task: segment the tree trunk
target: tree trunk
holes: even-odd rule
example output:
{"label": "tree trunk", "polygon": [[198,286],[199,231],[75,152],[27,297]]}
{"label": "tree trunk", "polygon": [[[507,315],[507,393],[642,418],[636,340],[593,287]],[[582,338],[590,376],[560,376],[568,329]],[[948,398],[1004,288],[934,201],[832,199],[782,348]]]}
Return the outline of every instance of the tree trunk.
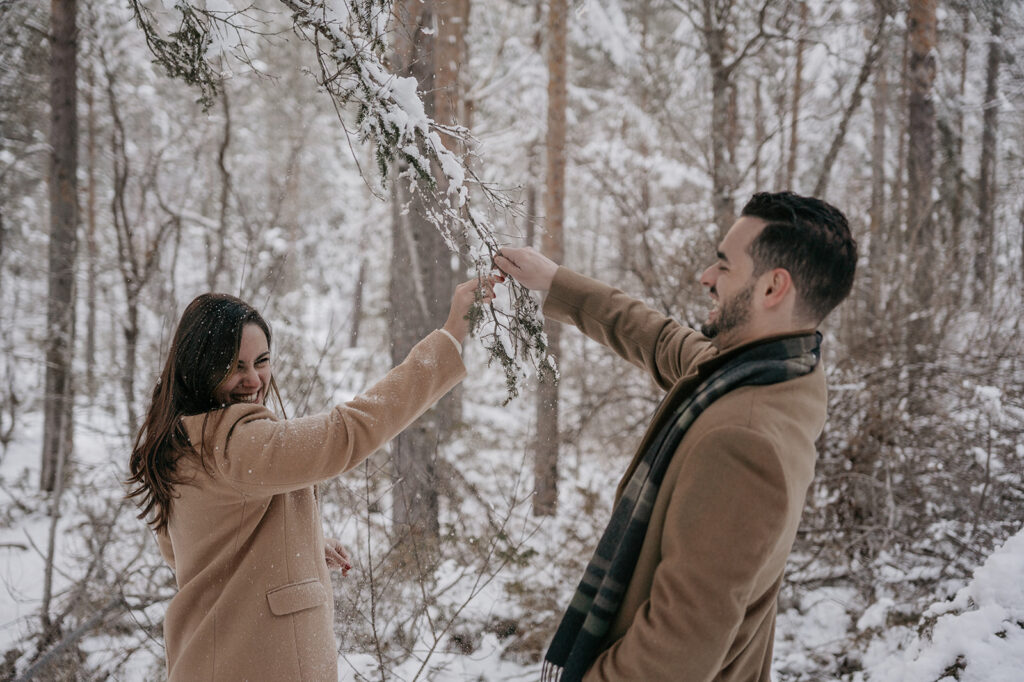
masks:
{"label": "tree trunk", "polygon": [[86,283],[87,315],[85,348],[86,388],[90,397],[94,397],[97,391],[96,364],[97,287],[98,271],[98,248],[96,230],[96,138],[95,91],[96,87],[95,66],[88,69],[87,110],[87,139],[86,143],[87,163],[87,198],[86,231],[87,263]]}
{"label": "tree trunk", "polygon": [[525,190],[526,192],[524,230],[524,237],[525,245],[531,247],[534,245],[536,237],[537,205],[537,189],[536,185],[532,180],[535,176],[532,172],[527,174],[530,179]]}
{"label": "tree trunk", "polygon": [[[415,344],[427,334],[442,317],[432,313],[436,307],[436,299],[432,297],[431,269],[436,269],[430,241],[433,228],[421,215],[422,207],[416,195],[412,196],[397,178],[392,185],[392,251],[389,293],[389,318],[391,357],[394,364],[400,363]],[[392,441],[392,456],[396,480],[393,490],[392,520],[398,533],[412,533],[414,538],[430,542],[439,538],[439,514],[436,458],[440,429],[440,406],[434,406]]]}
{"label": "tree trunk", "polygon": [[726,59],[730,51],[724,17],[720,8],[711,0],[704,0],[702,7],[702,31],[704,47],[709,59],[712,94],[711,144],[712,207],[715,221],[723,235],[735,220],[735,196],[737,177],[734,154],[738,141],[738,108],[733,78],[738,59],[728,64]]}
{"label": "tree trunk", "polygon": [[886,240],[886,156],[888,93],[887,70],[884,65],[876,73],[872,102],[873,126],[872,138],[871,191],[869,214],[869,244],[868,275],[870,280],[869,317],[874,321],[878,320],[884,307],[883,300],[882,283],[885,278]]}
{"label": "tree trunk", "polygon": [[51,159],[49,180],[50,222],[45,391],[44,402],[44,423],[40,486],[43,491],[55,490],[58,470],[65,469],[61,464],[71,451],[70,434],[72,430],[72,384],[71,379],[75,316],[74,301],[74,281],[78,219],[77,188],[77,88],[76,81],[77,61],[76,0],[52,0],[50,46]]}
{"label": "tree trunk", "polygon": [[796,61],[794,77],[791,116],[791,128],[789,144],[789,156],[786,171],[785,188],[793,189],[796,177],[798,149],[798,126],[800,110],[800,101],[802,85],[803,59],[805,44],[805,38],[808,22],[808,6],[806,2],[800,2],[799,36],[796,48]]}
{"label": "tree trunk", "polygon": [[[392,250],[389,293],[389,326],[392,363],[403,361],[410,349],[445,319],[452,289],[450,255],[439,233],[425,218],[419,193],[411,193],[407,181],[399,176],[406,168],[395,168],[392,178]],[[443,400],[392,441],[392,457],[396,481],[393,490],[392,520],[397,534],[410,534],[415,543],[410,548],[421,548],[428,554],[440,537],[437,462],[438,448],[449,410]],[[396,23],[393,58],[396,74],[416,78],[427,116],[435,117],[434,94],[434,1],[401,0],[394,5]]]}
{"label": "tree trunk", "polygon": [[994,0],[991,5],[991,18],[985,82],[985,93],[981,150],[977,196],[979,219],[979,229],[974,271],[974,304],[991,301],[991,290],[994,278],[994,220],[997,134],[998,122],[998,80],[1001,57],[1001,2]]}
{"label": "tree trunk", "polygon": [[965,214],[965,200],[966,188],[964,164],[964,147],[965,125],[964,107],[970,50],[971,46],[970,33],[971,24],[970,20],[971,12],[967,6],[960,7],[962,24],[960,66],[958,89],[959,100],[955,110],[955,131],[956,155],[954,187],[951,209],[950,233],[951,271],[957,279],[955,283],[958,299],[963,288],[961,278],[963,238],[963,225]]}
{"label": "tree trunk", "polygon": [[[536,234],[539,218],[537,206],[539,190],[538,185],[539,170],[540,142],[538,138],[531,138],[528,155],[528,180],[526,201],[525,246],[534,247],[536,242]],[[543,50],[545,26],[543,21],[545,0],[534,0],[533,24],[535,28],[532,38],[531,43],[537,55],[541,55]]]}
{"label": "tree trunk", "polygon": [[[894,177],[892,195],[894,214],[890,222],[898,230],[905,226],[906,208],[906,182],[907,146],[909,123],[906,116],[899,116],[898,120],[897,145],[897,168]],[[906,111],[909,107],[909,37],[904,30],[903,35],[902,56],[900,70],[900,97],[899,110]],[[906,247],[906,233],[901,233],[902,241],[901,246]]]}
{"label": "tree trunk", "polygon": [[[1020,212],[1018,216],[1018,221],[1021,235],[1019,260],[1020,263],[1024,264],[1024,204],[1022,204]],[[1020,272],[1022,268],[1018,268],[1018,277],[1020,277],[1020,285],[1021,293],[1024,294],[1024,272]]]}
{"label": "tree trunk", "polygon": [[360,262],[358,274],[353,295],[353,307],[351,324],[348,343],[348,348],[355,348],[358,344],[364,305],[364,290],[367,265],[369,265],[365,256]]}
{"label": "tree trunk", "polygon": [[[433,89],[434,119],[438,124],[470,126],[471,108],[467,106],[464,94],[466,90],[462,65],[469,61],[465,38],[468,28],[470,9],[470,0],[434,0],[435,24],[437,28],[434,53],[434,85]],[[463,420],[462,405],[465,387],[461,383],[440,401],[440,441],[447,441],[455,426]],[[466,145],[452,136],[441,134],[441,138],[446,148],[466,159]],[[448,283],[449,290],[455,283],[457,275],[460,282],[464,274],[457,268],[453,268]],[[459,249],[463,254],[469,255],[469,243],[460,239]],[[444,174],[436,167],[435,177],[441,178],[441,183],[446,185]],[[437,268],[445,267],[442,262],[438,262]]]}
{"label": "tree trunk", "polygon": [[783,81],[772,97],[777,113],[778,123],[778,162],[775,167],[774,182],[777,187],[786,187],[785,178],[785,171],[786,167],[784,161],[787,157],[787,147],[786,138],[785,121],[787,110],[787,96],[785,87],[785,81],[786,73],[782,74]]}
{"label": "tree trunk", "polygon": [[125,343],[124,369],[122,373],[122,386],[124,394],[129,433],[138,433],[139,423],[135,400],[135,382],[137,362],[137,353],[139,334],[139,289],[132,288],[127,291],[127,313],[123,328]]}
{"label": "tree trunk", "polygon": [[763,186],[763,165],[761,153],[762,146],[765,142],[767,137],[764,114],[764,107],[761,82],[761,79],[756,79],[754,85],[754,104],[755,110],[754,117],[755,135],[754,146],[755,151],[754,168],[754,186],[757,191],[761,191]]}
{"label": "tree trunk", "polygon": [[715,222],[723,234],[735,220],[734,189],[733,173],[728,157],[727,127],[729,106],[729,83],[724,71],[719,63],[712,68],[712,199]]}
{"label": "tree trunk", "polygon": [[[917,316],[908,327],[908,342],[914,350],[929,342],[931,333],[929,309],[932,301],[933,275],[932,259],[935,248],[932,220],[932,189],[934,174],[935,107],[931,96],[936,72],[935,54],[937,29],[936,12],[936,0],[911,0],[907,12],[907,26],[909,45],[908,75],[909,85],[908,111],[909,131],[907,158],[907,224],[909,240],[907,255],[916,264],[911,301]],[[916,349],[910,357],[918,357]]]}
{"label": "tree trunk", "polygon": [[[468,28],[469,10],[469,0],[433,0],[433,4],[437,29],[434,60],[435,67],[434,82],[434,92],[435,122],[444,125],[452,125],[463,120],[463,91],[460,66],[466,61],[466,50],[465,33]],[[461,152],[452,137],[442,134],[442,140],[447,148],[457,153]]]}
{"label": "tree trunk", "polygon": [[[564,261],[564,215],[565,193],[567,83],[567,36],[568,8],[566,0],[550,0],[548,8],[547,33],[548,41],[548,98],[546,152],[545,229],[542,237],[542,252],[557,262]],[[532,509],[535,516],[550,516],[556,512],[558,493],[558,468],[560,437],[559,420],[559,388],[556,382],[541,382],[538,388],[537,405],[537,433],[534,464],[535,486]],[[546,327],[550,353],[559,359],[561,330],[557,324]]]}
{"label": "tree trunk", "polygon": [[219,281],[224,273],[228,230],[227,220],[232,183],[231,175],[227,167],[227,153],[230,145],[232,122],[227,87],[221,89],[221,99],[224,115],[223,134],[218,149],[217,164],[221,183],[219,199],[218,222],[216,233],[211,235],[209,231],[205,231],[207,254],[207,286],[210,291],[220,291]]}

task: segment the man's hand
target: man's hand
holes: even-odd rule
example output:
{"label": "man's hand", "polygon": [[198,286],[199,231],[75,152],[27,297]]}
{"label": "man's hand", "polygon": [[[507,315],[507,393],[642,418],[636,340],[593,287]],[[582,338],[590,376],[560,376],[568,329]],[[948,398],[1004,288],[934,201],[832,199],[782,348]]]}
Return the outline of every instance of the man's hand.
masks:
{"label": "man's hand", "polygon": [[342,571],[342,577],[347,576],[348,572],[352,569],[352,565],[346,551],[339,540],[331,538],[325,538],[325,558],[328,568]]}
{"label": "man's hand", "polygon": [[502,271],[513,278],[527,289],[545,292],[549,290],[558,267],[558,264],[530,247],[502,247],[494,258],[494,264]]}

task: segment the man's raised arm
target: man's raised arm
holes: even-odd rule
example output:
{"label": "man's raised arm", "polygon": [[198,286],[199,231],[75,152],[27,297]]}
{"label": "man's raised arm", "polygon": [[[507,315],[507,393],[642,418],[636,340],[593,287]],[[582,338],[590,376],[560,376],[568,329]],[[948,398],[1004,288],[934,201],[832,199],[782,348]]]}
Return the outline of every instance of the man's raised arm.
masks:
{"label": "man's raised arm", "polygon": [[649,372],[660,386],[667,390],[699,362],[713,355],[716,351],[703,335],[654,310],[619,290],[563,267],[531,248],[504,247],[494,258],[495,265],[529,289],[548,293],[542,310],[546,317],[575,326],[586,335],[610,348],[623,358]]}

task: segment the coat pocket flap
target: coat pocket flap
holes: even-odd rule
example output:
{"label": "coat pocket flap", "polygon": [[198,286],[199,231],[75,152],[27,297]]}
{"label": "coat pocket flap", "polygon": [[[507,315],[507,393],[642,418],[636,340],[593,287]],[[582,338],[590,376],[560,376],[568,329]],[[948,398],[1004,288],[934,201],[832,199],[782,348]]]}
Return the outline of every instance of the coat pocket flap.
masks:
{"label": "coat pocket flap", "polygon": [[317,577],[278,587],[268,591],[267,596],[270,609],[273,614],[278,616],[285,615],[318,606],[328,601],[328,593]]}

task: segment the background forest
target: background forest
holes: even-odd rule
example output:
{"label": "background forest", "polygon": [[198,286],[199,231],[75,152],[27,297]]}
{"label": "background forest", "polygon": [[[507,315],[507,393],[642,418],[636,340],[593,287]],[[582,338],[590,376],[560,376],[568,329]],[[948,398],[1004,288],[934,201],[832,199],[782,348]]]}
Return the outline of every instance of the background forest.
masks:
{"label": "background forest", "polygon": [[[817,470],[779,604],[774,672],[777,680],[1009,680],[1024,667],[1024,361],[1024,4],[1017,0],[583,0],[330,0],[145,0],[0,0],[0,654],[0,679],[156,680],[163,676],[162,616],[175,584],[148,530],[122,498],[128,454],[179,313],[196,293],[220,289],[254,302],[275,329],[275,372],[289,416],[317,412],[368,387],[445,317],[453,284],[471,275],[481,247],[460,226],[444,239],[435,226],[438,205],[481,224],[500,244],[532,244],[578,271],[604,279],[690,325],[704,319],[709,299],[696,280],[734,216],[753,191],[785,189],[822,196],[848,213],[862,256],[852,297],[823,325],[831,407]],[[661,395],[652,382],[599,346],[553,327],[546,330],[561,382],[539,384],[526,360],[509,403],[508,357],[470,341],[465,384],[365,465],[321,487],[325,530],[349,545],[356,569],[334,583],[344,680],[534,680],[538,662],[608,518],[614,487]],[[390,80],[396,109],[338,94],[344,68],[315,22],[336,12],[384,39],[364,51],[397,77],[416,77],[421,106]],[[179,50],[173,79],[153,55],[171,44],[204,46],[206,59]],[[419,130],[410,148],[372,127],[377,119]]]}

